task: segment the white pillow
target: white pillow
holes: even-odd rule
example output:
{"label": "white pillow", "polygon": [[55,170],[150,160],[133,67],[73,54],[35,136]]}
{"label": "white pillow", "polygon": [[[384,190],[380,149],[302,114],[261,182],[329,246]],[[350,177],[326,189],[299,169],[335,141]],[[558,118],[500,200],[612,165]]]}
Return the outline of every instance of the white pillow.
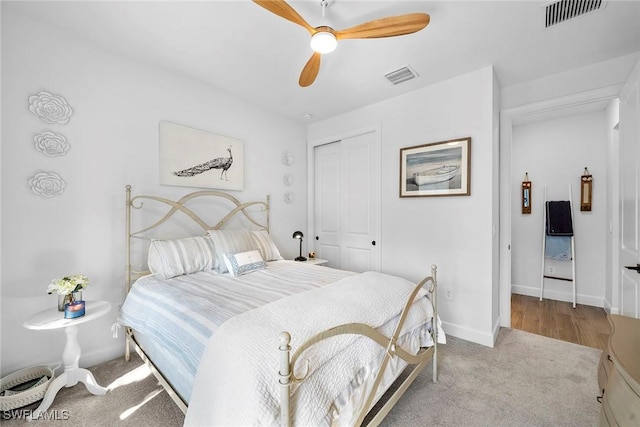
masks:
{"label": "white pillow", "polygon": [[149,249],[148,256],[148,266],[150,271],[163,279],[167,279],[178,276],[202,271],[215,269],[217,266],[217,260],[213,242],[208,236],[200,236],[171,240],[160,240],[152,239]]}
{"label": "white pillow", "polygon": [[227,267],[225,263],[224,255],[228,253],[233,253],[244,252],[257,249],[257,246],[254,241],[249,230],[209,230],[208,233],[212,240],[215,247],[215,251],[218,262],[218,270],[220,273],[224,273],[228,271]]}
{"label": "white pillow", "polygon": [[266,268],[267,265],[262,258],[258,250],[251,250],[253,251],[242,252],[233,254],[229,253],[224,256],[225,263],[229,272],[233,276],[238,276],[242,275]]}
{"label": "white pillow", "polygon": [[268,232],[266,230],[262,230],[258,231],[256,230],[251,232],[254,240],[256,244],[257,248],[260,252],[264,261],[269,261],[282,260],[283,258]]}

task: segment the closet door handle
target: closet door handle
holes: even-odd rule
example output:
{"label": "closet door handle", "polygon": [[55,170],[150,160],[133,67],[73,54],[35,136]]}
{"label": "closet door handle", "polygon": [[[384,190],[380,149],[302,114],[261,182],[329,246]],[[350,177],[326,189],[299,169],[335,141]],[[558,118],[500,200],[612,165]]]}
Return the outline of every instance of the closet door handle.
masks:
{"label": "closet door handle", "polygon": [[376,241],[375,240],[370,243],[374,246],[376,245]]}
{"label": "closet door handle", "polygon": [[319,236],[315,236],[315,239],[318,240],[319,240]]}
{"label": "closet door handle", "polygon": [[625,266],[625,268],[631,270],[635,270],[639,275],[640,273],[640,264],[638,264],[634,267],[635,266]]}

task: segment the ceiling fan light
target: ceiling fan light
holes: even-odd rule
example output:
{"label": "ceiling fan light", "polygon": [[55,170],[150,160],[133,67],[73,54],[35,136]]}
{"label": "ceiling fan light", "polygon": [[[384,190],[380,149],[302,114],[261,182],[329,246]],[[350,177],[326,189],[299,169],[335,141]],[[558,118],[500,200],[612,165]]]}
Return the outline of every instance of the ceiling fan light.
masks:
{"label": "ceiling fan light", "polygon": [[323,54],[329,53],[336,49],[337,44],[337,40],[334,34],[326,31],[321,31],[314,34],[311,38],[310,44],[312,49],[316,52]]}

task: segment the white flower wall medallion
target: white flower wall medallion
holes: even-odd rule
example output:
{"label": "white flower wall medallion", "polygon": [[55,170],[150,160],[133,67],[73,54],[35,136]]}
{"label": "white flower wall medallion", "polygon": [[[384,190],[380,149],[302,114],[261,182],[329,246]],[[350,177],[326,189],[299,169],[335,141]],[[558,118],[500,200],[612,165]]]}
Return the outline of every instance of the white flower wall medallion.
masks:
{"label": "white flower wall medallion", "polygon": [[284,194],[284,201],[286,204],[290,204],[294,202],[295,200],[295,196],[293,192],[294,191],[286,191]]}
{"label": "white flower wall medallion", "polygon": [[29,109],[32,113],[43,121],[50,124],[67,124],[73,114],[73,110],[64,97],[43,91],[29,97]]}
{"label": "white flower wall medallion", "polygon": [[283,164],[287,166],[291,166],[294,163],[295,159],[293,155],[290,151],[284,151],[281,155],[281,160]]}
{"label": "white flower wall medallion", "polygon": [[294,176],[292,173],[288,172],[283,175],[283,183],[287,186],[291,186],[293,185],[295,181]]}
{"label": "white flower wall medallion", "polygon": [[63,193],[66,185],[65,181],[55,172],[38,172],[29,180],[29,184],[33,192],[38,195],[48,198],[60,195]]}
{"label": "white flower wall medallion", "polygon": [[33,140],[36,150],[48,156],[64,156],[70,148],[70,145],[64,135],[49,131],[46,131],[34,136]]}

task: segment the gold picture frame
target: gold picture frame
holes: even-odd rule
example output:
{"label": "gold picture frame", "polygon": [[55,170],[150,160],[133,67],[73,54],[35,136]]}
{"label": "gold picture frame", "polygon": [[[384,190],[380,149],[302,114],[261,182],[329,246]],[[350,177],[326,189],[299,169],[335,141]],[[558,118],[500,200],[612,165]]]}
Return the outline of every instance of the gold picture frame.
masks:
{"label": "gold picture frame", "polygon": [[471,137],[455,139],[403,148],[400,149],[400,197],[456,196],[470,196]]}
{"label": "gold picture frame", "polygon": [[522,183],[522,214],[531,214],[532,204],[532,184],[528,177],[528,173],[525,173],[525,177]]}
{"label": "gold picture frame", "polygon": [[592,209],[592,193],[593,177],[585,166],[583,175],[581,177],[580,205],[580,210],[583,211],[590,212]]}

